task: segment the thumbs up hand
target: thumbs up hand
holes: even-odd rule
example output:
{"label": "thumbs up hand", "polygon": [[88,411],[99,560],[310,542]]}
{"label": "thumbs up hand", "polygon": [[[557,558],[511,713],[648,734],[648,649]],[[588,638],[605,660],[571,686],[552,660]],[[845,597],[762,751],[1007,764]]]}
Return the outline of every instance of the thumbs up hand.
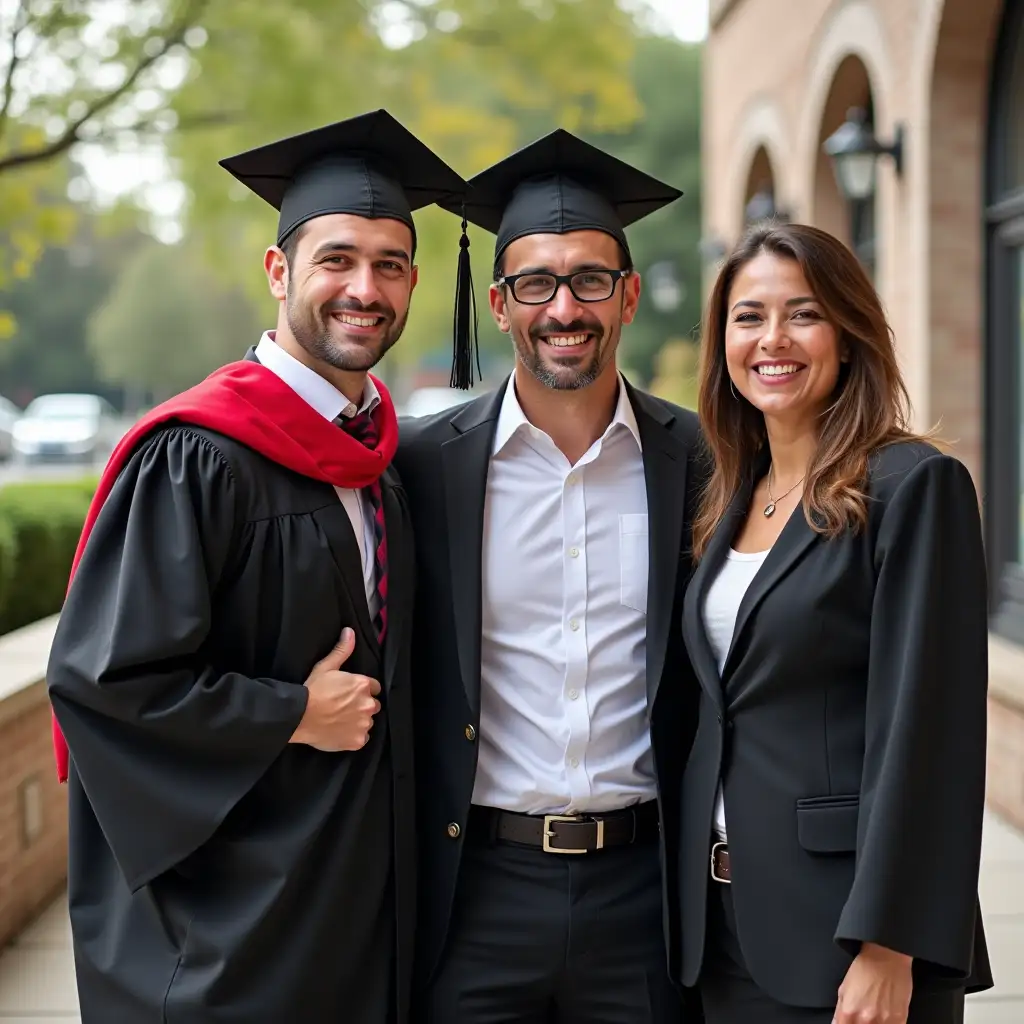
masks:
{"label": "thumbs up hand", "polygon": [[370,677],[343,671],[342,667],[354,651],[355,635],[351,628],[345,627],[337,644],[315,665],[304,685],[308,691],[308,700],[304,714],[290,741],[330,752],[359,750],[367,744],[374,717],[382,706],[376,698],[380,691],[380,683]]}

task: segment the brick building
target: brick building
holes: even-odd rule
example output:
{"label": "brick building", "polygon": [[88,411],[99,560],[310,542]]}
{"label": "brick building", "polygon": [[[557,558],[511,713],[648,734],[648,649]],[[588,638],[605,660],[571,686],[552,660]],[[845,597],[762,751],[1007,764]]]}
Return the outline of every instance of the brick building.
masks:
{"label": "brick building", "polygon": [[[991,802],[1024,828],[1024,0],[711,0],[704,80],[704,233],[709,275],[716,269],[715,256],[736,241],[746,223],[771,213],[822,227],[846,239],[872,271],[890,315],[920,428],[936,426],[970,468],[983,495],[992,585],[990,793]],[[859,139],[876,141],[879,154],[865,161]],[[829,151],[844,135],[847,143],[847,163]]]}

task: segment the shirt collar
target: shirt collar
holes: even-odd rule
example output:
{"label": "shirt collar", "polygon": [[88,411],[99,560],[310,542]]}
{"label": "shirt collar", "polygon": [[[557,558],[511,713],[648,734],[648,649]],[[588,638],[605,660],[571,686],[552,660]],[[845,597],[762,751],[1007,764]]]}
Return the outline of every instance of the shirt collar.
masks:
{"label": "shirt collar", "polygon": [[372,412],[381,401],[381,397],[371,377],[367,375],[361,404],[359,408],[323,377],[288,353],[276,343],[274,331],[263,333],[254,353],[261,364],[274,373],[323,417],[332,421],[341,416],[348,418],[362,412]]}
{"label": "shirt collar", "polygon": [[[497,455],[516,433],[524,429],[533,429],[521,407],[515,392],[515,375],[511,374],[509,378],[501,405],[495,433],[492,454]],[[612,420],[602,437],[607,437],[618,427],[624,427],[632,434],[641,452],[642,446],[637,421],[630,401],[622,374],[617,373],[619,385],[616,407]]]}

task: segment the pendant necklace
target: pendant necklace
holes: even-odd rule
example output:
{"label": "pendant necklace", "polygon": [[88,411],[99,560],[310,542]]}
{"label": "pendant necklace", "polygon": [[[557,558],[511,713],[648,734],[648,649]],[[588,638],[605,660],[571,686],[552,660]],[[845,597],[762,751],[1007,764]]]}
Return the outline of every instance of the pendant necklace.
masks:
{"label": "pendant necklace", "polygon": [[804,478],[802,477],[788,490],[777,499],[772,496],[771,487],[771,479],[773,474],[774,466],[770,467],[768,478],[766,484],[769,498],[769,502],[763,510],[763,514],[766,518],[770,518],[774,513],[776,509],[778,501],[788,496],[798,486],[802,483]]}

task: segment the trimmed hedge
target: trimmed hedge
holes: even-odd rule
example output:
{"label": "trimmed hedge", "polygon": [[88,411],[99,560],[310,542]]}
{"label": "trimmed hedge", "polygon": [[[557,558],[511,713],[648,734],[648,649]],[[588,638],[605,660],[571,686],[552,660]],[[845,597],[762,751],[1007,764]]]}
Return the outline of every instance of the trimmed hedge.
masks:
{"label": "trimmed hedge", "polygon": [[80,480],[15,483],[0,487],[0,635],[59,612],[63,604],[72,562],[91,499],[98,482],[95,477]]}

